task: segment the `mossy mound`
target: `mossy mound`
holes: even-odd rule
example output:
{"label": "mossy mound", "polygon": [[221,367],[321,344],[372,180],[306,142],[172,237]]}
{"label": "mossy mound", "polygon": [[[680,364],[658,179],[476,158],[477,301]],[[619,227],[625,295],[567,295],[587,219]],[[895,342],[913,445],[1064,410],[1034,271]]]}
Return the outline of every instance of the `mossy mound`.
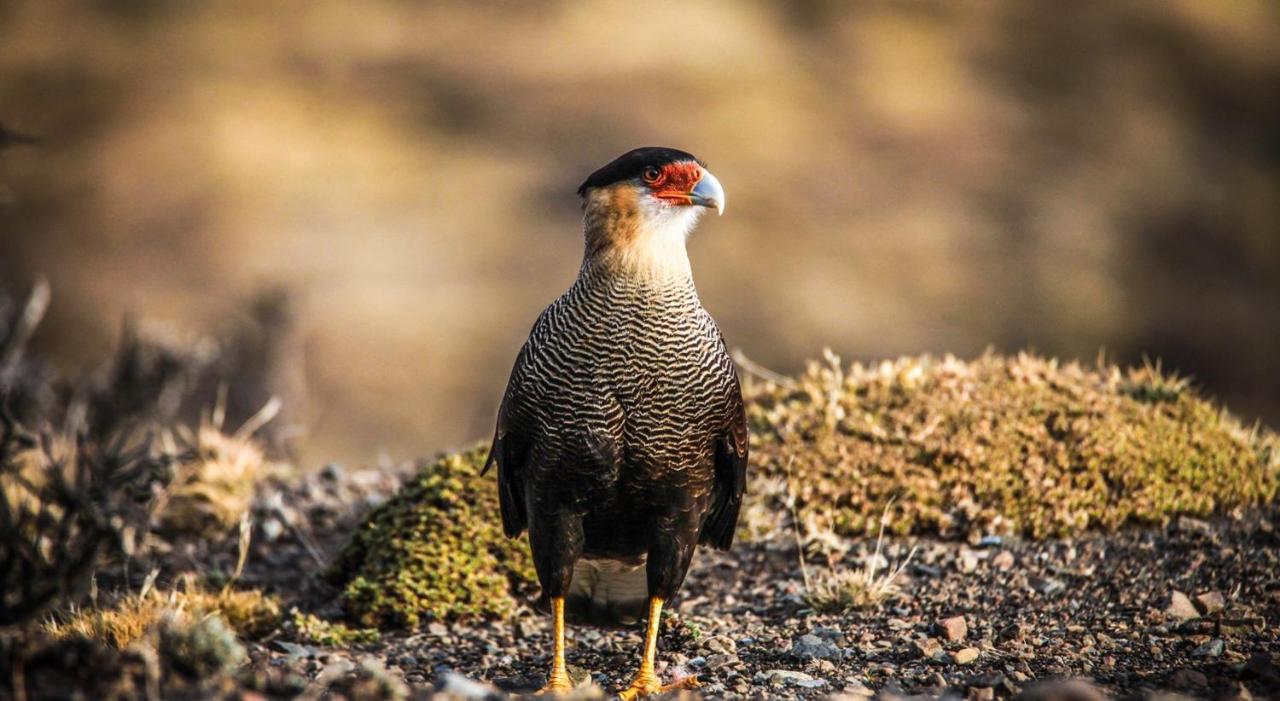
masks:
{"label": "mossy mound", "polygon": [[[1199,515],[1274,499],[1280,486],[1280,444],[1270,432],[1248,429],[1196,394],[1187,383],[1148,367],[1124,372],[1114,367],[1087,368],[1024,355],[1008,358],[988,354],[974,361],[921,358],[844,369],[829,353],[826,364],[814,363],[799,378],[747,379],[744,386],[752,432],[752,471],[741,529],[749,539],[790,533],[786,520],[791,497],[810,531],[827,528],[849,536],[874,532],[890,503],[889,529],[899,532],[929,532],[947,536],[999,533],[1044,537],[1135,523],[1159,523],[1180,514]],[[415,626],[422,620],[503,616],[536,585],[525,539],[508,540],[502,535],[494,476],[479,477],[486,450],[480,447],[430,463],[399,494],[370,514],[334,568],[348,614],[362,626]]]}
{"label": "mossy mound", "polygon": [[424,620],[449,620],[480,617],[500,617],[510,612],[514,604],[513,591],[531,587],[535,577],[526,541],[508,539],[503,535],[494,475],[480,476],[487,449],[479,446],[462,453],[444,456],[422,468],[417,477],[389,500],[370,513],[331,570],[331,579],[343,587],[341,598],[350,618],[365,627],[414,627]]}
{"label": "mossy mound", "polygon": [[825,364],[813,363],[798,379],[748,380],[746,387],[753,443],[752,504],[744,527],[761,533],[771,530],[762,515],[778,512],[788,496],[794,496],[803,519],[848,535],[874,532],[892,501],[887,527],[898,532],[926,531],[948,536],[995,532],[1040,537],[1074,534],[1089,528],[1111,529],[1131,523],[1154,524],[1181,514],[1196,515],[1273,500],[1280,485],[1280,448],[1273,433],[1249,429],[1195,393],[1186,382],[1149,367],[1126,371],[1110,366],[1087,368],[1022,354],[1008,358],[988,354],[972,362],[918,357],[845,370],[830,353]]}

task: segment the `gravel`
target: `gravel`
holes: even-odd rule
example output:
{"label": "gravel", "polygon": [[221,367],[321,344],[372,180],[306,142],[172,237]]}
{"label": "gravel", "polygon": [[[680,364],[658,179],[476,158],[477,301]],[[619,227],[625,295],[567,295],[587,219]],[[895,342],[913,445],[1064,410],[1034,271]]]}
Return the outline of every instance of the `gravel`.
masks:
{"label": "gravel", "polygon": [[[700,552],[660,634],[658,673],[665,680],[696,673],[703,687],[681,698],[776,699],[1039,699],[1164,698],[1173,691],[1194,698],[1280,698],[1280,504],[1210,520],[1180,520],[1166,526],[1037,542],[1010,538],[969,543],[922,538],[885,539],[883,555],[897,563],[915,546],[914,563],[898,581],[901,591],[873,609],[837,614],[818,613],[806,606],[794,543],[785,539],[737,545],[729,553]],[[551,646],[549,619],[523,605],[506,621],[435,622],[414,630],[385,632],[379,641],[340,649],[314,646],[291,638],[287,628],[247,647],[251,661],[244,674],[273,679],[300,679],[308,688],[338,690],[368,678],[417,698],[502,698],[529,693],[544,684]],[[259,519],[276,518],[290,525],[272,542],[257,539],[242,581],[265,588],[305,611],[336,613],[329,590],[314,576],[322,560],[336,553],[356,516],[343,505],[368,503],[395,487],[395,478],[347,470],[310,477],[304,485],[281,486],[271,509],[257,509]],[[601,629],[570,625],[568,655],[571,677],[586,683],[578,698],[597,698],[628,683],[638,664],[641,628]],[[835,567],[857,568],[875,543],[844,541]],[[207,562],[234,563],[234,546],[201,557]],[[263,692],[254,699],[288,698]]]}
{"label": "gravel", "polygon": [[[899,580],[904,592],[878,608],[839,615],[817,613],[805,606],[793,545],[780,541],[736,546],[730,553],[701,553],[660,639],[660,675],[697,672],[709,698],[893,698],[1008,698],[1051,699],[1144,698],[1168,691],[1207,699],[1235,685],[1259,699],[1280,693],[1278,627],[1280,623],[1280,540],[1276,536],[1279,508],[1194,524],[1039,542],[1007,539],[980,552],[963,543],[907,538],[885,543],[889,560],[898,560],[915,544],[919,566]],[[524,692],[542,684],[550,641],[545,617],[523,609],[514,621],[446,626],[384,638],[389,656],[411,651],[431,680],[433,665],[443,665],[512,692]],[[633,675],[641,642],[640,629],[599,630],[570,626],[569,659],[604,689],[617,689]],[[850,543],[848,566],[853,566],[866,543]]]}

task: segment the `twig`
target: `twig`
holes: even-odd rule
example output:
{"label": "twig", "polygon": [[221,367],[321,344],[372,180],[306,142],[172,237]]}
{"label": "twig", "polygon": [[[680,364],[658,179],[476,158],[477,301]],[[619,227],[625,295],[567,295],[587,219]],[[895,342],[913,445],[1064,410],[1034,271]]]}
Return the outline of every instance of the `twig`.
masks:
{"label": "twig", "polygon": [[808,572],[803,540],[800,529],[800,520],[795,495],[792,489],[792,473],[791,468],[795,456],[789,456],[785,470],[787,477],[787,499],[793,521],[793,527],[796,540],[803,583],[807,593],[812,591],[811,581]]}
{"label": "twig", "polygon": [[43,319],[51,298],[51,290],[47,279],[41,277],[36,281],[21,314],[15,322],[15,326],[3,346],[0,356],[0,375],[13,369],[20,361],[26,345],[35,329]]}
{"label": "twig", "polygon": [[234,582],[237,581],[242,574],[249,552],[251,542],[252,528],[252,523],[250,515],[250,510],[246,509],[241,516],[239,531],[239,547],[237,563],[233,573],[224,588],[224,592],[229,589]]}
{"label": "twig", "polygon": [[279,397],[273,396],[261,409],[248,419],[244,423],[235,433],[233,438],[238,441],[245,441],[278,415],[283,405],[283,401]]}
{"label": "twig", "polygon": [[789,389],[794,389],[797,385],[793,379],[769,369],[747,358],[741,349],[734,349],[733,354],[733,360],[748,374]]}

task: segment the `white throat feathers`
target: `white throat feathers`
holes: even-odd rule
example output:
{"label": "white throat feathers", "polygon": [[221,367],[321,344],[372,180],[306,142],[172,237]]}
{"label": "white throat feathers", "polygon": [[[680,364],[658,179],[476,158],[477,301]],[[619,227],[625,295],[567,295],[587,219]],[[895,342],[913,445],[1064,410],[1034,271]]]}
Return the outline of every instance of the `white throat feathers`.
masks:
{"label": "white throat feathers", "polygon": [[690,278],[692,274],[686,246],[687,239],[703,211],[701,207],[671,205],[639,194],[632,188],[613,188],[590,193],[585,204],[584,231],[586,242],[586,264],[602,265],[614,273],[655,281]]}

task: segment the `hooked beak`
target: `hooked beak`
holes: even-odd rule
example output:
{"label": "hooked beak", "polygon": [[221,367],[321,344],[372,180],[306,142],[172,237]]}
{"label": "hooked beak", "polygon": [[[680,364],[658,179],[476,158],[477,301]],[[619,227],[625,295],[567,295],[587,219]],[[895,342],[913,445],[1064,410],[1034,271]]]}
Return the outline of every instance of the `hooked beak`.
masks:
{"label": "hooked beak", "polygon": [[688,194],[689,199],[691,204],[716,209],[718,214],[722,216],[725,206],[725,193],[718,179],[707,170],[702,168],[700,179]]}

